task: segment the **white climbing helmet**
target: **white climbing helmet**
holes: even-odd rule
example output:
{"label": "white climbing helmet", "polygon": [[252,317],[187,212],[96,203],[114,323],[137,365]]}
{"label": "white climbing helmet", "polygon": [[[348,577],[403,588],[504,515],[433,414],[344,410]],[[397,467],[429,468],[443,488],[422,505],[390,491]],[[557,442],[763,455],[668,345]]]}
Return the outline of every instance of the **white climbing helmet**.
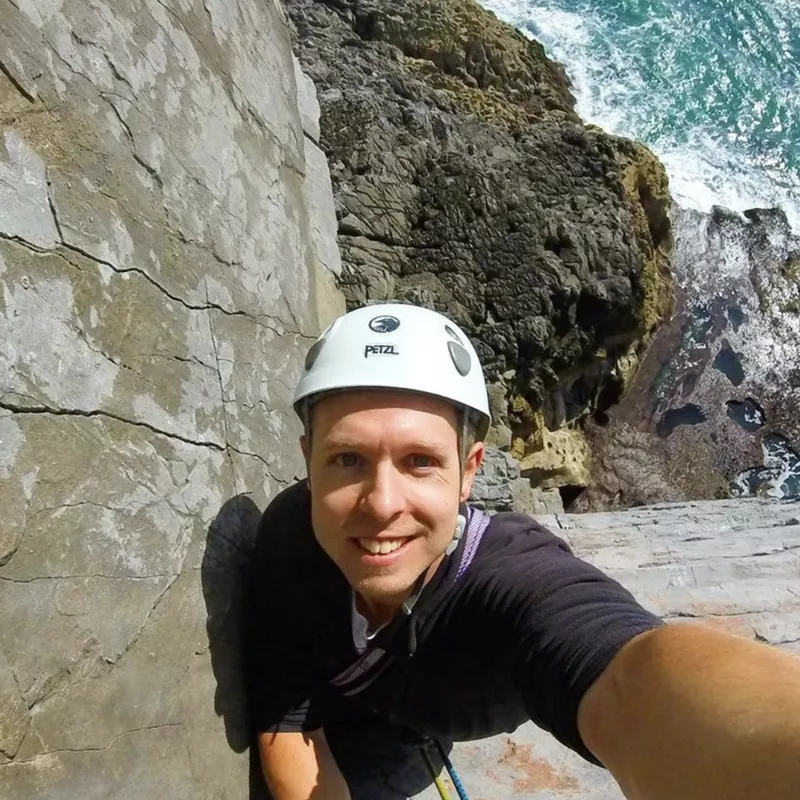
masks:
{"label": "white climbing helmet", "polygon": [[304,401],[316,395],[349,388],[392,388],[436,396],[478,413],[477,432],[479,440],[485,437],[490,421],[488,399],[483,372],[476,351],[466,335],[455,323],[435,311],[408,304],[390,303],[363,307],[338,317],[310,348],[306,357],[304,370],[296,389],[293,404],[297,413],[303,418]]}

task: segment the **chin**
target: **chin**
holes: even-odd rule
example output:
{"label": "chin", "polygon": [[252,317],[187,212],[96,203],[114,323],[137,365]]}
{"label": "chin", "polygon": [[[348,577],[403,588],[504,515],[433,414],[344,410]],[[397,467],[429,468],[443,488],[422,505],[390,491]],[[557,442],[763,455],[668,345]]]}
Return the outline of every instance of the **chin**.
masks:
{"label": "chin", "polygon": [[385,605],[400,605],[410,593],[416,579],[415,577],[388,576],[371,576],[351,583],[355,591],[369,600]]}

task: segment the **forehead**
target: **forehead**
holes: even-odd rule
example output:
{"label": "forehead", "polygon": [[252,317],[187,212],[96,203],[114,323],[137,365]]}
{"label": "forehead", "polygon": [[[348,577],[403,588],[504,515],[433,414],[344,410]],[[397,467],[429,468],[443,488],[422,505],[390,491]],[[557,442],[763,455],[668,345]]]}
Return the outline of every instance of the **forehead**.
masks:
{"label": "forehead", "polygon": [[413,421],[418,435],[428,432],[439,435],[447,431],[457,432],[457,411],[451,403],[435,397],[394,390],[370,390],[342,392],[326,396],[313,406],[314,434],[324,437],[331,430],[367,423],[377,427],[397,421]]}

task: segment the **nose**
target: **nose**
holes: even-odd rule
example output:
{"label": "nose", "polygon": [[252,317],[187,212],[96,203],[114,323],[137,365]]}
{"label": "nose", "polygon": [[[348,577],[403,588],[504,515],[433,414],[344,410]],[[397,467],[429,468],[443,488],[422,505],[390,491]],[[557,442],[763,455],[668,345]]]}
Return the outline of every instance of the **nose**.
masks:
{"label": "nose", "polygon": [[383,461],[377,464],[363,487],[361,502],[361,510],[380,522],[388,522],[404,509],[405,503],[402,477],[390,461]]}

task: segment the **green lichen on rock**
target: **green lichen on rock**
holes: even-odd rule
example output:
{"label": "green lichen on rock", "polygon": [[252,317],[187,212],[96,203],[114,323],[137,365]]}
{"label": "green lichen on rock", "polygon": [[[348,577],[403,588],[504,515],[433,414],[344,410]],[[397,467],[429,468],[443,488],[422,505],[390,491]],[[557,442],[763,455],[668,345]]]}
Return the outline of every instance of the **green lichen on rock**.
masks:
{"label": "green lichen on rock", "polygon": [[529,478],[533,484],[543,489],[550,489],[562,486],[585,487],[589,484],[591,472],[591,454],[585,433],[579,426],[560,428],[552,432],[546,428],[542,431],[543,445],[541,449],[529,452],[520,460],[520,469],[523,475]]}
{"label": "green lichen on rock", "polygon": [[782,269],[782,272],[786,279],[800,287],[800,254],[794,253],[789,255]]}
{"label": "green lichen on rock", "polygon": [[516,396],[512,402],[513,414],[517,423],[510,453],[519,462],[521,473],[535,485],[543,489],[550,489],[562,486],[588,486],[591,464],[591,452],[584,432],[577,424],[567,424],[552,430],[548,427],[543,410],[534,410],[524,397]]}
{"label": "green lichen on rock", "polygon": [[791,253],[787,259],[781,270],[781,275],[786,284],[785,293],[788,297],[780,304],[780,310],[786,313],[796,314],[800,314],[800,254],[796,253]]}
{"label": "green lichen on rock", "polygon": [[645,257],[641,273],[641,284],[642,288],[640,332],[645,345],[661,324],[670,318],[675,306],[674,284],[671,271],[671,258],[673,247],[672,227],[669,211],[671,200],[667,173],[663,165],[649,149],[641,143],[617,139],[619,145],[617,150],[622,182],[634,213],[635,232]]}
{"label": "green lichen on rock", "polygon": [[800,286],[800,253],[792,252],[788,256],[781,270],[784,277],[788,280]]}
{"label": "green lichen on rock", "polygon": [[512,399],[510,405],[510,417],[514,434],[512,439],[511,450],[512,456],[521,462],[529,453],[539,451],[543,448],[543,431],[546,427],[542,411],[534,409],[524,396],[517,394]]}
{"label": "green lichen on rock", "polygon": [[493,87],[482,89],[465,82],[457,77],[442,71],[430,61],[416,58],[406,58],[408,69],[431,87],[450,99],[454,106],[466,113],[488,122],[505,126],[509,128],[526,124],[528,115],[521,106],[509,100],[503,92]]}
{"label": "green lichen on rock", "polygon": [[760,313],[776,322],[775,315],[784,313],[791,314],[800,314],[800,254],[793,252],[788,255],[781,267],[766,274],[760,274],[750,277],[758,301]]}

